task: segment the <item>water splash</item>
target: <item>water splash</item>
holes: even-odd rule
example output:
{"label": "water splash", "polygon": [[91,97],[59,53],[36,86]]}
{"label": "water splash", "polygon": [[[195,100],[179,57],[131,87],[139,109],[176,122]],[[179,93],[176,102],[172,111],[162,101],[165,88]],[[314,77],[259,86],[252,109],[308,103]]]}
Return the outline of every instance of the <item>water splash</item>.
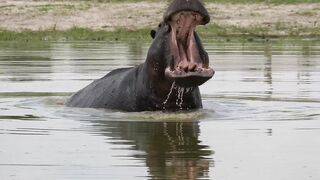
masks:
{"label": "water splash", "polygon": [[174,81],[171,86],[170,90],[167,96],[167,97],[163,103],[164,107],[163,105],[163,108],[165,111],[165,106],[169,99],[172,93],[174,88],[175,88],[175,81]]}
{"label": "water splash", "polygon": [[182,105],[184,101],[183,98],[184,94],[188,93],[194,89],[192,87],[188,88],[177,86],[174,81],[171,86],[170,90],[164,102],[163,103],[163,110],[165,110],[165,106],[169,100],[171,95],[172,95],[174,89],[178,90],[177,91],[176,98],[177,96],[176,101],[176,106],[177,106],[181,109],[182,109]]}
{"label": "water splash", "polygon": [[186,89],[183,87],[178,87],[178,93],[176,101],[176,105],[182,109],[183,100],[183,96]]}
{"label": "water splash", "polygon": [[185,93],[188,93],[192,91],[194,89],[192,87],[188,87],[187,89],[186,87]]}

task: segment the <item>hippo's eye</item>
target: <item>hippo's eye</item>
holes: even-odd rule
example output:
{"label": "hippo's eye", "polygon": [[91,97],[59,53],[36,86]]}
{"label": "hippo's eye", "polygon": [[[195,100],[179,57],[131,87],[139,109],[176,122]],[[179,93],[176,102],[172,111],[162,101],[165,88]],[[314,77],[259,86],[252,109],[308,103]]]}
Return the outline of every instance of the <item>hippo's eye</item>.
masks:
{"label": "hippo's eye", "polygon": [[156,35],[156,31],[155,30],[151,30],[150,33],[151,37],[154,39]]}

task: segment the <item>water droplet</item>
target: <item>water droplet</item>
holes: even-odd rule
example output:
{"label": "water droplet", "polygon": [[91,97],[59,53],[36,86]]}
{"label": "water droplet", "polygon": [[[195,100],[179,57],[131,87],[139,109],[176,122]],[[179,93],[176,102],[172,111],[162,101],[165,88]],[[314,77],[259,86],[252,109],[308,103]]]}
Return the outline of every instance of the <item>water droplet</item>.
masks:
{"label": "water droplet", "polygon": [[178,92],[176,101],[176,105],[182,109],[183,100],[183,96],[185,91],[185,88],[183,87],[178,87]]}
{"label": "water droplet", "polygon": [[175,80],[172,84],[169,92],[166,99],[163,103],[163,108],[165,111],[165,106],[169,99],[171,94],[172,94],[172,92],[175,86]]}
{"label": "water droplet", "polygon": [[187,89],[186,87],[185,93],[188,93],[194,89],[192,87],[188,87]]}

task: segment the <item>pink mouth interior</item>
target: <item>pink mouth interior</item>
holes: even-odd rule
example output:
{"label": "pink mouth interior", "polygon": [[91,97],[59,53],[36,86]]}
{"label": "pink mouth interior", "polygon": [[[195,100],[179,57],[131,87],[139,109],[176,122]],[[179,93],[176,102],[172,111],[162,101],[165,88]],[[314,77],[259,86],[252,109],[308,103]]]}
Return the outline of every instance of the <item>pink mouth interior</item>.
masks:
{"label": "pink mouth interior", "polygon": [[173,59],[170,65],[170,70],[173,71],[175,70],[187,72],[193,72],[198,71],[204,68],[208,67],[208,62],[204,61],[200,56],[196,41],[194,35],[194,31],[197,25],[200,25],[203,17],[198,13],[190,11],[182,11],[172,15],[170,23],[172,29],[171,38],[171,51]]}

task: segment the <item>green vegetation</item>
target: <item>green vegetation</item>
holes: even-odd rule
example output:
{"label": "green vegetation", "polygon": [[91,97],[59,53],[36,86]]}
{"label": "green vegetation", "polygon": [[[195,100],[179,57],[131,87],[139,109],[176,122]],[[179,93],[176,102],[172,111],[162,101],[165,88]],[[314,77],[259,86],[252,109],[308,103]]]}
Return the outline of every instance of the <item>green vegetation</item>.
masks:
{"label": "green vegetation", "polygon": [[311,17],[311,16],[315,16],[318,14],[316,12],[308,10],[305,10],[301,11],[297,11],[295,14],[297,15]]}
{"label": "green vegetation", "polygon": [[0,6],[0,9],[4,9],[8,8],[15,7],[15,5],[6,5],[4,6]]}
{"label": "green vegetation", "polygon": [[[61,14],[67,14],[73,11],[78,10],[87,10],[93,6],[93,3],[89,3],[88,1],[88,3],[70,4],[48,4],[32,6],[35,7],[39,12],[46,13],[51,11],[54,12]],[[30,7],[32,7],[31,5]]]}
{"label": "green vegetation", "polygon": [[17,32],[4,30],[0,30],[0,41],[20,41],[24,42],[33,41],[77,41],[84,40],[97,41],[112,40],[135,39],[144,39],[150,36],[149,35],[150,29],[142,29],[134,31],[130,31],[125,29],[119,29],[113,32],[100,30],[95,30],[84,28],[74,28],[64,31],[52,30],[38,31],[34,31],[26,30],[21,32]]}
{"label": "green vegetation", "polygon": [[270,37],[294,37],[292,36],[299,37],[320,37],[320,28],[316,27],[290,26],[289,26],[284,23],[279,21],[279,22],[272,26],[251,25],[251,26],[246,27],[230,26],[223,27],[216,24],[211,24],[200,29],[200,33],[207,36],[235,36],[256,37],[261,37],[265,38]]}
{"label": "green vegetation", "polygon": [[[128,30],[124,29],[119,29],[113,32],[100,30],[95,30],[84,28],[74,28],[64,31],[53,30],[37,31],[33,31],[25,30],[27,31],[17,32],[4,30],[0,30],[0,41],[18,41],[22,42],[37,41],[79,41],[83,40],[88,41],[104,41],[109,40],[113,41],[134,39],[137,40],[151,40],[150,36],[150,32],[151,28],[146,28],[133,31]],[[264,38],[273,37],[289,37],[287,36],[304,37],[306,36],[311,37],[320,37],[320,28],[300,27],[299,26],[293,27],[287,27],[283,22],[278,22],[272,27],[251,26],[245,28],[234,26],[228,26],[224,27],[213,23],[207,26],[197,28],[197,32],[203,37],[240,37],[251,38],[260,37]]]}
{"label": "green vegetation", "polygon": [[46,4],[44,5],[40,5],[36,6],[36,9],[38,9],[38,11],[45,13],[49,12],[50,11],[65,10],[74,10],[76,9],[75,5],[71,5],[67,4],[65,5],[61,5],[57,4],[59,5],[50,4]]}

